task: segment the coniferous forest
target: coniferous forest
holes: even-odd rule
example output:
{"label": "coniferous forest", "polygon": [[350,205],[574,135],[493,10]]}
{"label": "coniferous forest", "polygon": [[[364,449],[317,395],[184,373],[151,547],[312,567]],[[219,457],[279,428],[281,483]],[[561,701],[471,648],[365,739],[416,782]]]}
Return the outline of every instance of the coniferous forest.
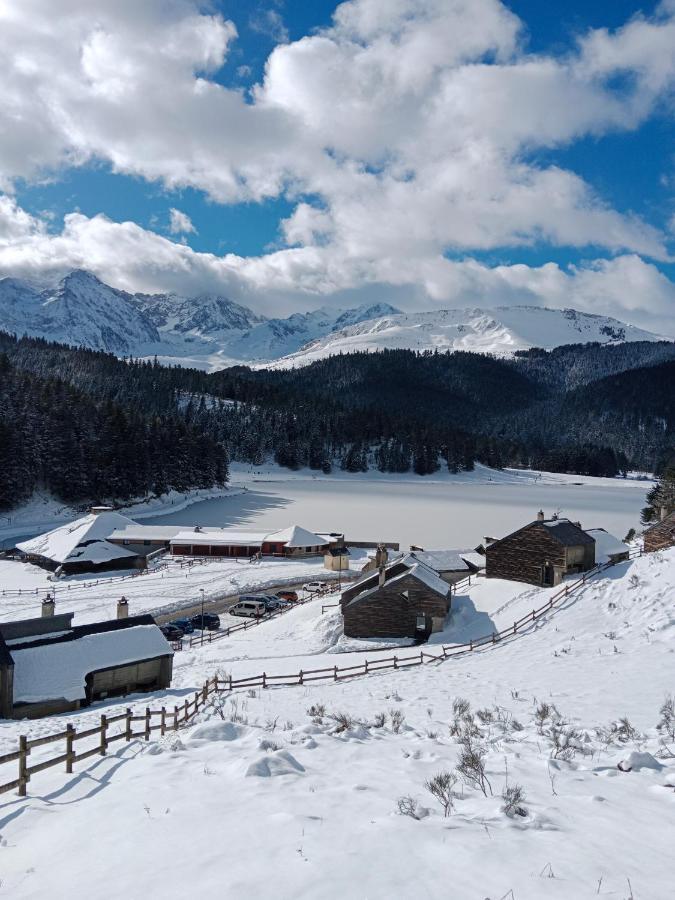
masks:
{"label": "coniferous forest", "polygon": [[664,472],[675,463],[675,343],[644,343],[571,345],[551,351],[530,350],[505,360],[472,353],[423,353],[400,350],[337,356],[294,371],[254,370],[240,366],[209,374],[193,369],[160,366],[155,362],[118,359],[110,354],[0,334],[0,507],[11,508],[41,488],[74,505],[98,500],[125,500],[146,494],[223,484],[227,479],[229,459],[258,464],[272,459],[289,468],[307,467],[328,473],[336,466],[355,473],[374,466],[385,472],[413,472],[423,476],[445,467],[454,472],[473,468],[475,460],[494,467],[515,466],[613,477],[634,468]]}

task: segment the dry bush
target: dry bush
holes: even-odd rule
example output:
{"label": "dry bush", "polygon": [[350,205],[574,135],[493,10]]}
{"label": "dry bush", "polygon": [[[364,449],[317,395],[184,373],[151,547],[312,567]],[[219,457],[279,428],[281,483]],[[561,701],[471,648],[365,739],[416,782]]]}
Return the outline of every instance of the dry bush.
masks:
{"label": "dry bush", "polygon": [[581,734],[578,729],[571,726],[565,726],[557,723],[552,725],[549,732],[549,736],[551,741],[551,757],[554,759],[560,759],[568,761],[574,757],[578,751],[582,749],[580,744]]}
{"label": "dry bush", "polygon": [[259,749],[265,751],[272,752],[277,751],[281,749],[280,745],[273,741],[263,739],[259,745]]}
{"label": "dry bush", "polygon": [[516,784],[509,787],[505,787],[502,793],[502,799],[504,803],[502,810],[509,817],[517,816],[524,817],[528,814],[524,806],[525,796],[522,786]]}
{"label": "dry bush", "polygon": [[553,707],[545,702],[541,702],[536,708],[534,716],[536,726],[539,734],[543,734],[544,727],[553,714]]}
{"label": "dry bush", "polygon": [[476,710],[476,716],[482,725],[488,725],[493,723],[495,719],[494,713],[491,709],[487,708]]}
{"label": "dry bush", "polygon": [[382,728],[385,726],[387,719],[387,713],[381,712],[375,715],[373,722],[373,727],[378,728]]}
{"label": "dry bush", "polygon": [[403,725],[405,721],[405,715],[401,710],[391,709],[389,713],[391,721],[392,731],[397,734],[400,732]]}
{"label": "dry bush", "polygon": [[492,796],[492,788],[486,774],[484,761],[487,751],[485,747],[474,740],[473,736],[465,735],[460,741],[462,748],[456,768],[465,783],[478,789],[487,797],[488,789]]}
{"label": "dry bush", "polygon": [[308,716],[313,719],[316,724],[322,724],[322,720],[326,713],[326,708],[324,704],[313,704],[306,711]]}
{"label": "dry bush", "polygon": [[425,783],[425,787],[438,802],[443,809],[445,818],[449,816],[453,808],[455,796],[453,789],[457,781],[457,777],[451,772],[445,771],[439,773]]}
{"label": "dry bush", "polygon": [[417,813],[417,803],[414,798],[407,794],[406,796],[400,797],[397,802],[398,810],[399,814],[407,816],[416,820],[420,819]]}
{"label": "dry bush", "polygon": [[672,695],[667,695],[659,711],[661,718],[657,726],[658,730],[663,733],[671,740],[675,740],[675,699]]}
{"label": "dry bush", "polygon": [[328,718],[336,723],[335,733],[341,733],[354,727],[357,723],[355,719],[349,714],[345,712],[337,712],[329,715]]}

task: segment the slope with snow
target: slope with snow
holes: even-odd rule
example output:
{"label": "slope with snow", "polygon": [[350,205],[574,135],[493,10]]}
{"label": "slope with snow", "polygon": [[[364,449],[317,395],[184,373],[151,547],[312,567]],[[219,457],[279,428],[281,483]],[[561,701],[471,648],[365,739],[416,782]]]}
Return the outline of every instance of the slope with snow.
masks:
{"label": "slope with snow", "polygon": [[273,363],[273,368],[296,368],[333,355],[361,351],[372,352],[387,349],[434,350],[445,351],[458,350],[508,356],[519,350],[535,347],[549,349],[566,344],[591,342],[610,343],[668,340],[655,334],[608,317],[593,315],[570,309],[560,310],[526,306],[488,308],[456,309],[383,316],[344,328],[307,345],[297,352]]}
{"label": "slope with snow", "polygon": [[[107,758],[80,765],[72,777],[54,768],[34,777],[25,800],[4,796],[2,897],[70,896],[75,900],[99,894],[102,883],[111,896],[144,896],[151,892],[172,900],[186,894],[334,900],[340,897],[436,897],[547,900],[628,897],[668,900],[672,897],[672,835],[675,828],[675,743],[659,707],[674,689],[672,660],[675,649],[675,549],[620,564],[597,578],[524,636],[447,662],[351,680],[236,693],[205,709],[192,727],[150,741],[112,744]],[[236,638],[176,655],[174,686],[151,703],[177,704],[218,668],[233,671],[289,671],[330,664],[302,654],[321,648],[318,632],[309,648],[312,611],[317,630],[324,621],[317,602]],[[543,602],[547,591],[492,581],[489,616],[506,615],[515,604]],[[462,748],[457,732],[469,729],[485,763],[485,793],[455,770]],[[455,776],[448,815],[424,785],[443,771]],[[46,723],[0,723],[4,748],[11,734],[54,730],[67,719],[58,716]],[[78,729],[94,723],[101,711],[97,708],[66,717]],[[516,808],[507,808],[502,792],[520,784],[524,793]],[[452,705],[459,696],[469,702],[472,713],[459,717]],[[135,700],[106,705],[109,716]],[[37,748],[31,762],[54,750]],[[477,610],[486,598],[469,596]],[[146,706],[148,697],[138,697],[135,708]],[[90,840],[98,830],[106,835],[100,842]],[[287,659],[271,659],[277,649]]]}

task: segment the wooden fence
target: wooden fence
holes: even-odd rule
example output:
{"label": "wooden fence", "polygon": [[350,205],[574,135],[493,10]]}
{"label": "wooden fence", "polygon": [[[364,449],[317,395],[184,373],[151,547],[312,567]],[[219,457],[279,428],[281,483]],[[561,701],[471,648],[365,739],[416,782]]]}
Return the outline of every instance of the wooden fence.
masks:
{"label": "wooden fence", "polygon": [[[26,796],[26,787],[33,775],[54,766],[65,764],[65,772],[72,773],[73,764],[96,755],[105,756],[110,743],[122,740],[129,741],[139,738],[149,740],[152,732],[157,731],[162,735],[190,721],[207,702],[211,694],[241,689],[299,686],[318,681],[338,681],[388,670],[400,670],[444,660],[494,646],[528,628],[537,620],[548,613],[583,586],[593,577],[616,564],[611,560],[585,573],[575,581],[567,584],[549,598],[547,602],[514,622],[512,626],[457,645],[432,645],[434,652],[424,649],[409,655],[380,657],[349,666],[336,666],[307,670],[287,675],[262,674],[235,679],[231,675],[226,679],[215,677],[206,681],[201,690],[181,705],[153,710],[147,707],[144,715],[135,715],[129,707],[124,713],[113,716],[101,715],[100,725],[78,732],[72,725],[57,734],[35,739],[21,735],[18,750],[0,757],[0,765],[19,760],[19,778],[0,786],[0,794],[18,788],[19,796]],[[27,762],[33,748],[65,740],[65,752],[31,766]],[[77,754],[75,746],[78,741],[96,736],[96,745]],[[263,619],[233,626],[229,633],[259,624]],[[122,724],[123,729],[111,734],[109,727]],[[642,550],[631,551],[631,559],[642,554]],[[134,723],[142,722],[143,726],[135,732]]]}
{"label": "wooden fence", "polygon": [[[26,788],[33,775],[52,767],[65,764],[65,773],[72,773],[74,764],[96,755],[105,756],[110,745],[121,740],[128,741],[141,738],[148,741],[153,732],[159,731],[162,736],[169,731],[174,731],[191,720],[207,702],[210,695],[229,689],[229,682],[216,677],[207,680],[200,691],[195,692],[192,698],[170,708],[152,709],[147,707],[144,714],[137,714],[129,707],[125,712],[113,716],[101,715],[99,725],[77,731],[74,726],[68,725],[65,730],[48,736],[32,739],[24,735],[19,737],[19,747],[16,751],[0,756],[0,765],[18,760],[18,778],[10,782],[0,785],[0,794],[17,788],[19,796],[26,796]],[[32,749],[57,742],[64,742],[64,752],[32,765],[28,765]],[[94,745],[78,752],[77,745],[79,741],[96,738]]]}

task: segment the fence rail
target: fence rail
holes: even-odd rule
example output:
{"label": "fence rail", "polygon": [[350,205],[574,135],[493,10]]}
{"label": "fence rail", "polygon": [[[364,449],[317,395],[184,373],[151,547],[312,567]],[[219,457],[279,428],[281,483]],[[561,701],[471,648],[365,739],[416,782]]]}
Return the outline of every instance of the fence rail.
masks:
{"label": "fence rail", "polygon": [[[339,681],[355,677],[428,664],[494,646],[526,629],[582,587],[592,578],[616,564],[616,561],[608,561],[583,574],[580,578],[567,584],[549,598],[547,602],[518,619],[511,626],[458,645],[438,645],[433,652],[423,649],[411,655],[380,657],[352,665],[326,667],[279,675],[263,673],[236,679],[232,677],[208,679],[192,698],[170,708],[151,709],[147,707],[144,714],[136,714],[128,707],[125,712],[112,716],[102,715],[98,725],[79,731],[69,724],[63,732],[34,739],[20,735],[18,750],[0,756],[0,765],[19,761],[19,778],[0,785],[0,794],[17,789],[19,796],[26,796],[27,786],[33,775],[52,767],[64,764],[66,773],[73,773],[73,764],[98,754],[105,757],[109,744],[119,740],[149,739],[156,730],[162,735],[189,722],[206,703],[212,694],[236,689],[299,686],[316,681]],[[28,760],[34,748],[65,740],[65,752],[30,766]],[[97,736],[96,745],[77,754],[75,750],[76,742]],[[265,620],[256,620],[231,627],[231,631],[253,626]],[[631,560],[644,553],[640,549],[630,552]],[[123,729],[110,734],[109,728],[116,725]],[[142,723],[141,730],[134,730],[134,723]],[[153,722],[159,716],[159,723]]]}

